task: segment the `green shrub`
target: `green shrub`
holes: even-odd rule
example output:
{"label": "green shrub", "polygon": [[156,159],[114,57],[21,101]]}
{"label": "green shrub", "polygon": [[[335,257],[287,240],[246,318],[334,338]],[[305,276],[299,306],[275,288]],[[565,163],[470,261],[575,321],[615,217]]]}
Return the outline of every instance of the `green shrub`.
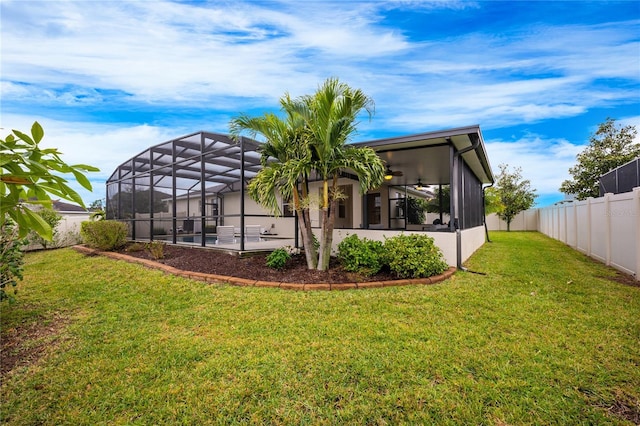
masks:
{"label": "green shrub", "polygon": [[112,220],[103,220],[99,221],[86,221],[81,223],[81,234],[84,243],[91,247],[106,251],[111,251],[116,250],[124,246],[127,240],[127,227],[124,223]]}
{"label": "green shrub", "polygon": [[267,256],[266,261],[266,265],[271,268],[280,270],[284,268],[288,260],[290,260],[291,256],[286,249],[280,248],[275,250]]}
{"label": "green shrub", "polygon": [[164,255],[165,243],[161,241],[152,241],[146,244],[146,246],[152,257],[156,260],[163,259]]}
{"label": "green shrub", "polygon": [[57,229],[58,224],[62,221],[62,216],[52,208],[44,208],[36,212],[50,227],[52,231],[52,240],[50,241],[44,238],[34,231],[31,231],[27,237],[30,243],[41,245],[44,249],[50,248],[57,245],[57,241],[59,236],[59,232]]}
{"label": "green shrub", "polygon": [[374,275],[384,266],[383,249],[383,245],[380,241],[369,240],[365,238],[361,240],[355,233],[345,238],[338,246],[338,257],[345,270],[359,273],[365,275]]}
{"label": "green shrub", "polygon": [[204,228],[205,233],[208,234],[215,234],[217,229],[217,226],[215,225],[206,225]]}
{"label": "green shrub", "polygon": [[13,294],[17,293],[16,287],[17,281],[23,279],[23,263],[24,265],[22,246],[26,245],[27,241],[19,237],[19,231],[17,226],[9,219],[4,222],[0,228],[0,303],[4,300],[14,301],[14,296],[8,293],[9,287],[14,287]]}
{"label": "green shrub", "polygon": [[418,278],[427,277],[443,273],[448,267],[441,251],[434,243],[433,238],[423,235],[416,234],[408,235],[403,234],[385,240],[384,247],[384,257],[385,263],[389,265],[390,271],[400,278]]}

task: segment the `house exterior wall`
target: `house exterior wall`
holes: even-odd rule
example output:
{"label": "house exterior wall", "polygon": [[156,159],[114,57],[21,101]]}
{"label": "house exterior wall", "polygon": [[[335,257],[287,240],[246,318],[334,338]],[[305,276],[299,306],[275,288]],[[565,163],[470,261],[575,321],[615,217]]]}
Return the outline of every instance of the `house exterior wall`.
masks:
{"label": "house exterior wall", "polygon": [[484,226],[477,226],[477,227],[461,230],[461,242],[462,256],[461,260],[463,262],[470,258],[485,242],[485,230]]}

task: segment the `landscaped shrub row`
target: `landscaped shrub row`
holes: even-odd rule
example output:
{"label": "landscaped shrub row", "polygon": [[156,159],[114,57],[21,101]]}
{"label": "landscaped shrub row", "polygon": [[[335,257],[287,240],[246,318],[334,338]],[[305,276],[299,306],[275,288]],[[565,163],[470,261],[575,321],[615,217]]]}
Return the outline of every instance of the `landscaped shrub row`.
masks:
{"label": "landscaped shrub row", "polygon": [[353,234],[344,239],[338,246],[338,257],[346,270],[372,276],[387,265],[391,272],[400,278],[421,278],[441,274],[448,268],[441,251],[434,243],[433,238],[418,234],[404,235],[404,234],[385,239],[384,243],[367,239],[367,238],[360,239],[357,235]]}

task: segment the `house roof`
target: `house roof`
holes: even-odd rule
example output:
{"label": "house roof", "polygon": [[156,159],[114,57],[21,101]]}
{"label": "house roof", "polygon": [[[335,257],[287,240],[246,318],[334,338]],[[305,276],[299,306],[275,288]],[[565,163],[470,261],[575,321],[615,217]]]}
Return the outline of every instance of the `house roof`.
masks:
{"label": "house roof", "polygon": [[[261,168],[261,157],[260,150],[262,143],[246,137],[241,137],[238,143],[227,135],[201,131],[152,146],[119,166],[107,181],[107,183],[135,178],[136,188],[152,187],[169,195],[175,185],[177,196],[197,191],[214,192],[240,191],[241,174],[247,182],[256,175]],[[424,185],[449,184],[450,178],[451,146],[457,151],[464,151],[462,156],[481,183],[490,183],[494,180],[479,125],[356,143],[352,146],[367,146],[373,148],[386,163],[395,170],[403,171],[403,175],[395,177],[388,183],[394,185],[411,185],[417,183],[419,178]]]}

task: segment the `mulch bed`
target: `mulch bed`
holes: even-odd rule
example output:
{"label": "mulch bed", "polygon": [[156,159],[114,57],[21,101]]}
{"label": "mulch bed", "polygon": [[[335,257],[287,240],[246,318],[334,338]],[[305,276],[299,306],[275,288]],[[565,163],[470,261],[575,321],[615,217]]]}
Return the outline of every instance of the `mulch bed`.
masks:
{"label": "mulch bed", "polygon": [[[268,254],[257,254],[246,257],[241,257],[214,250],[192,247],[166,245],[164,249],[164,258],[156,261],[169,266],[185,271],[236,277],[250,280],[308,284],[323,283],[339,284],[343,283],[366,282],[397,280],[396,276],[385,270],[371,276],[365,276],[345,271],[335,258],[331,259],[330,269],[326,271],[308,270],[304,254],[292,256],[283,270],[276,270],[266,266],[266,258]],[[133,257],[150,260],[154,260],[148,250],[129,251],[126,249],[119,252]]]}

